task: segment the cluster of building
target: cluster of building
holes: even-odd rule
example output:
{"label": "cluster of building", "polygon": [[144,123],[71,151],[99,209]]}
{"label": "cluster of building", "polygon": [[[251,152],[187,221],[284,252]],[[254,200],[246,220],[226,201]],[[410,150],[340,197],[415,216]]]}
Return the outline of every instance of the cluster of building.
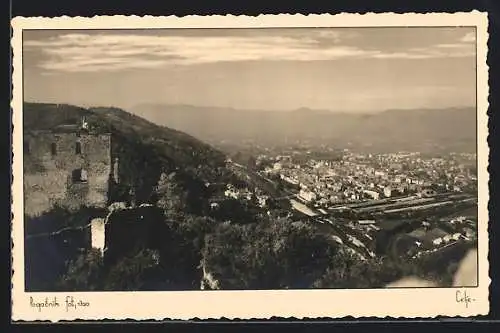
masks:
{"label": "cluster of building", "polygon": [[375,256],[374,251],[376,247],[377,235],[384,230],[390,233],[392,229],[403,226],[403,231],[395,234],[389,243],[388,254],[404,258],[415,258],[452,248],[460,244],[477,241],[477,217],[469,214],[437,219],[430,218],[417,221],[401,220],[397,221],[372,219],[368,220],[363,220],[318,218],[317,221],[324,224],[330,224],[337,240],[345,245],[349,246],[365,258]]}
{"label": "cluster of building", "polygon": [[477,218],[466,216],[460,216],[453,218],[448,218],[433,222],[424,221],[416,228],[410,232],[403,235],[399,238],[399,251],[403,254],[412,257],[419,257],[423,255],[430,254],[453,246],[462,241],[472,242],[477,240]]}
{"label": "cluster of building", "polygon": [[[239,199],[246,200],[255,200],[258,206],[265,207],[269,198],[269,196],[263,193],[260,189],[256,188],[257,189],[252,190],[246,187],[244,188],[237,188],[231,184],[227,184],[223,195],[227,198],[241,200]],[[216,204],[211,207],[216,208]]]}
{"label": "cluster of building", "polygon": [[363,200],[377,200],[385,198],[421,193],[448,192],[474,192],[477,188],[477,177],[475,173],[475,154],[457,156],[453,154],[441,157],[424,157],[417,153],[399,153],[375,155],[367,154],[346,153],[342,160],[336,161],[315,160],[311,159],[304,163],[298,163],[290,156],[279,156],[271,159],[269,166],[262,170],[262,174],[279,176],[286,185],[297,190],[298,198],[307,203],[313,203],[317,207],[327,208],[332,205]]}
{"label": "cluster of building", "polygon": [[[477,200],[477,180],[474,154],[451,154],[438,157],[429,157],[416,153],[400,153],[375,155],[347,153],[340,159],[297,158],[292,155],[259,156],[256,160],[261,169],[251,170],[229,160],[241,173],[241,177],[259,181],[251,188],[226,184],[224,194],[225,199],[252,200],[264,208],[270,199],[287,198],[291,204],[290,208],[301,213],[312,221],[321,225],[337,242],[342,244],[363,259],[376,256],[376,247],[380,233],[389,232],[390,236],[390,250],[393,255],[409,258],[421,256],[450,248],[452,253],[454,246],[476,240],[477,215],[471,213]],[[268,183],[282,184],[281,190],[268,192],[265,188]],[[469,215],[459,216],[452,215],[469,208]],[[452,217],[438,218],[448,211]]]}

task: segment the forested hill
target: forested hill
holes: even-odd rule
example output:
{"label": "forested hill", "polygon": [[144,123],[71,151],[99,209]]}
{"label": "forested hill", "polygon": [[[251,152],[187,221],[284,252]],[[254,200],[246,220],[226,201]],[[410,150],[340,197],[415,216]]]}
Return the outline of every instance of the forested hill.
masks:
{"label": "forested hill", "polygon": [[101,132],[107,132],[113,135],[112,145],[113,155],[120,157],[120,177],[134,187],[139,201],[147,201],[162,172],[175,173],[175,178],[181,187],[188,191],[190,188],[193,196],[207,182],[218,182],[229,174],[224,164],[225,156],[219,151],[191,136],[179,131],[156,125],[144,119],[117,108],[109,107],[103,107],[87,109],[70,105],[53,104],[25,103],[23,111],[24,130],[47,130],[63,124],[79,124],[83,115],[92,129]]}

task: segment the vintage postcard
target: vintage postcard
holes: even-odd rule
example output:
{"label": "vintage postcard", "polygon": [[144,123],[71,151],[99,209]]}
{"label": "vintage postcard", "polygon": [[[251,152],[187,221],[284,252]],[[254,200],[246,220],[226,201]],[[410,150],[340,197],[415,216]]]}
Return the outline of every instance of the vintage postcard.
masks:
{"label": "vintage postcard", "polygon": [[209,319],[386,317],[425,318],[440,316],[475,316],[489,313],[488,214],[488,121],[487,14],[478,12],[447,14],[381,14],[148,17],[18,17],[13,19],[13,134],[12,309],[13,321]]}

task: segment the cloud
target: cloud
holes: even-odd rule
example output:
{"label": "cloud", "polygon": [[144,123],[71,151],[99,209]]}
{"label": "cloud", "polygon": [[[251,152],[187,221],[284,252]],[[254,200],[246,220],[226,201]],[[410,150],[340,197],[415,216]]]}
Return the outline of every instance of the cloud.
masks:
{"label": "cloud", "polygon": [[45,71],[71,72],[114,71],[126,69],[152,69],[164,66],[173,66],[192,65],[221,62],[254,61],[264,60],[271,61],[309,61],[332,60],[344,58],[403,59],[424,59],[436,57],[462,57],[471,55],[466,46],[437,45],[428,48],[414,49],[403,52],[386,52],[379,50],[368,50],[361,47],[341,45],[344,39],[355,38],[355,34],[323,29],[318,29],[306,34],[219,36],[176,36],[120,34],[64,34],[42,40],[28,40],[24,42],[25,50],[42,52],[43,58],[37,65]]}
{"label": "cloud", "polygon": [[470,32],[468,33],[460,39],[461,42],[466,43],[472,43],[476,42],[476,37],[474,32]]}

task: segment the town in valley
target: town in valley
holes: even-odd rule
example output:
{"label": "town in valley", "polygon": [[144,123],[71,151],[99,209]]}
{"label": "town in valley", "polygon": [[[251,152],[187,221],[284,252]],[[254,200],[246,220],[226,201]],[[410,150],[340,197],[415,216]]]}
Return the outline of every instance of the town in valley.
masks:
{"label": "town in valley", "polygon": [[[353,152],[348,149],[326,149],[314,151],[310,146],[291,149],[264,149],[255,157],[242,158],[240,153],[235,155],[241,159],[240,163],[229,158],[227,162],[237,172],[249,179],[254,188],[242,187],[227,183],[224,195],[229,198],[255,200],[264,208],[268,200],[278,201],[284,209],[283,213],[300,218],[306,216],[311,223],[319,224],[336,241],[349,247],[361,258],[376,256],[381,246],[385,247],[382,253],[405,257],[415,257],[448,251],[477,241],[477,188],[476,155],[471,153],[423,154],[416,152],[401,152],[378,154]],[[382,230],[392,235],[392,243],[389,249],[385,243],[377,242],[377,233]],[[214,202],[212,208],[217,209],[218,204]]]}

